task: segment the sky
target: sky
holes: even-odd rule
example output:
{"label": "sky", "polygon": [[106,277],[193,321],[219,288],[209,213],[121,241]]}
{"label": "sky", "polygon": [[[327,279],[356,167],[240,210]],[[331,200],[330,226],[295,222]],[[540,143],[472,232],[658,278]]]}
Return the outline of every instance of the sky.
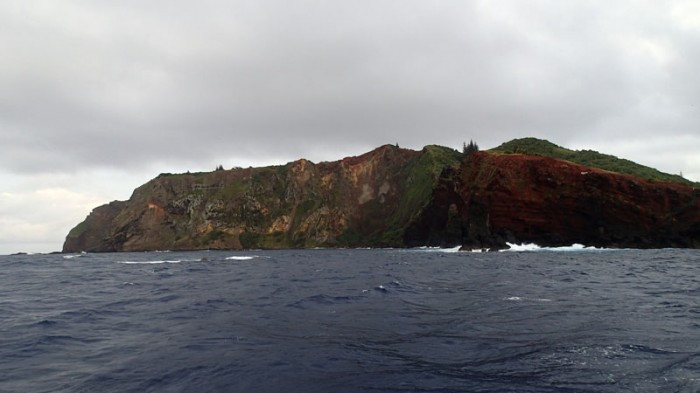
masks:
{"label": "sky", "polygon": [[497,0],[492,1],[362,0],[250,0],[151,1],[61,0],[4,0],[0,4],[0,142],[0,253],[58,251],[68,232],[100,204],[129,198],[134,188],[164,172],[209,171],[222,164],[225,168],[283,164],[303,157],[317,163],[357,155],[387,143],[417,150],[432,143],[457,148],[472,139],[484,150],[512,139],[533,136],[573,149],[594,149],[700,182],[700,1]]}

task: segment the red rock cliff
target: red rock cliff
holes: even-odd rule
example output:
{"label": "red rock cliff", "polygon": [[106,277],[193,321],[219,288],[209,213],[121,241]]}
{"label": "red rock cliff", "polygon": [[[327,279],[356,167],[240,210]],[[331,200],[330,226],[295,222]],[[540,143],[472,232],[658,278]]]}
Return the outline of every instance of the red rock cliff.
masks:
{"label": "red rock cliff", "polygon": [[506,243],[532,242],[544,246],[558,246],[579,243],[591,246],[644,248],[653,247],[700,247],[700,190],[681,184],[655,182],[574,164],[569,162],[540,156],[490,154],[481,152],[466,157],[459,171],[446,175],[435,191],[433,200],[423,219],[407,231],[408,244],[417,244],[421,238],[430,238],[435,245],[445,239],[456,239],[466,248],[504,248]]}

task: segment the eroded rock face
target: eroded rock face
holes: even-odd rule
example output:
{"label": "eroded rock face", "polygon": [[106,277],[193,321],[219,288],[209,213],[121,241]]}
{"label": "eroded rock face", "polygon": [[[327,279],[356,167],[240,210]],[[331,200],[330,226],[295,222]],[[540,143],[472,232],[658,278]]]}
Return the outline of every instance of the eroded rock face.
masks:
{"label": "eroded rock face", "polygon": [[63,246],[64,252],[77,252],[89,249],[93,245],[100,245],[100,250],[109,251],[115,249],[111,244],[115,239],[109,237],[108,229],[112,227],[114,220],[126,206],[128,202],[118,201],[115,201],[101,206],[93,210],[88,217],[84,221],[73,228],[67,237]]}
{"label": "eroded rock face", "polygon": [[700,247],[700,191],[686,185],[653,182],[548,158],[513,154],[474,153],[464,157],[450,149],[434,146],[414,151],[386,145],[363,155],[332,162],[315,164],[306,160],[295,161],[284,166],[241,169],[194,174],[162,175],[135,190],[129,201],[112,203],[97,208],[67,236],[63,251],[112,251],[210,249],[383,246],[397,247],[430,245],[496,249],[505,247],[506,242],[532,242],[545,246],[569,245],[573,243],[610,247]]}
{"label": "eroded rock face", "polygon": [[[459,236],[461,245],[466,249],[505,248],[507,242],[515,243],[530,242],[546,246],[560,246],[578,243],[593,246],[621,248],[676,247],[700,248],[700,190],[680,184],[653,182],[635,177],[608,172],[546,157],[477,153],[466,159],[459,172],[438,186],[424,219],[409,230],[411,244],[417,244],[423,239],[442,241]],[[437,239],[429,238],[431,234],[440,233]]]}
{"label": "eroded rock face", "polygon": [[408,169],[431,159],[431,154],[444,155],[457,165],[459,156],[455,151],[444,148],[432,148],[419,152],[387,145],[358,157],[351,157],[335,162],[315,164],[306,160],[298,160],[284,166],[242,169],[195,174],[162,175],[135,190],[129,201],[96,208],[88,218],[68,235],[63,251],[124,251],[176,249],[326,247],[370,245],[375,246],[398,246],[402,244],[401,233],[412,214],[426,204],[436,175],[429,181],[412,187],[421,191],[425,198],[408,198],[406,181]]}

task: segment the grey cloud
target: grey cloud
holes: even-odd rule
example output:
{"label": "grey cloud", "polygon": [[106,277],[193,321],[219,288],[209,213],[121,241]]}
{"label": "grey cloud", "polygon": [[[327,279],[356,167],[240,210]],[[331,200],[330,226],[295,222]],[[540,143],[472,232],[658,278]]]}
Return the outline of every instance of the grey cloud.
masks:
{"label": "grey cloud", "polygon": [[[157,162],[192,163],[235,156],[238,162],[295,158],[328,159],[334,148],[340,154],[395,142],[414,148],[434,142],[459,147],[464,140],[475,139],[485,148],[513,138],[531,135],[548,138],[560,144],[607,140],[612,132],[620,138],[648,139],[662,131],[670,136],[696,132],[698,116],[685,107],[697,102],[697,78],[693,77],[698,29],[681,29],[674,25],[669,5],[653,2],[473,2],[435,3],[415,1],[340,2],[332,1],[208,1],[196,4],[174,1],[166,3],[95,2],[87,3],[54,2],[51,10],[38,11],[27,5],[1,5],[2,44],[17,53],[16,60],[0,66],[0,137],[8,152],[0,157],[0,167],[16,172],[75,171],[84,166],[138,168]],[[643,46],[650,42],[677,55],[655,61],[652,47]],[[666,112],[651,103],[669,102]]]}

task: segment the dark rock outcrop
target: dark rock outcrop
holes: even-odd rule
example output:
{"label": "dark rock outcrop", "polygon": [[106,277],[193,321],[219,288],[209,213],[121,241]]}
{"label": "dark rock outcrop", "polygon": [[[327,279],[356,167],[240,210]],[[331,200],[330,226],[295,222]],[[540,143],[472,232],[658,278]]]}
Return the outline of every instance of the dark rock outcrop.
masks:
{"label": "dark rock outcrop", "polygon": [[[437,187],[431,204],[426,208],[423,220],[409,228],[411,244],[419,244],[422,239],[432,240],[430,234],[441,233],[440,239],[452,239],[459,224],[462,246],[469,249],[503,248],[506,242],[517,243],[526,242],[549,246],[561,246],[579,243],[591,246],[621,248],[647,248],[670,247],[700,248],[700,189],[680,184],[656,182],[596,169],[546,157],[476,153],[465,160],[458,174]],[[453,207],[453,213],[447,213],[448,207]],[[434,217],[444,217],[438,223]]]}
{"label": "dark rock outcrop", "polygon": [[63,252],[210,249],[388,246],[403,247],[428,245],[499,249],[508,243],[532,242],[545,246],[569,245],[573,243],[610,247],[700,247],[700,190],[687,185],[646,180],[546,157],[480,152],[464,155],[445,147],[429,146],[419,152],[386,145],[361,156],[317,164],[303,160],[276,167],[237,169],[194,174],[162,175],[138,188],[127,202],[114,202],[97,208],[67,236]]}

